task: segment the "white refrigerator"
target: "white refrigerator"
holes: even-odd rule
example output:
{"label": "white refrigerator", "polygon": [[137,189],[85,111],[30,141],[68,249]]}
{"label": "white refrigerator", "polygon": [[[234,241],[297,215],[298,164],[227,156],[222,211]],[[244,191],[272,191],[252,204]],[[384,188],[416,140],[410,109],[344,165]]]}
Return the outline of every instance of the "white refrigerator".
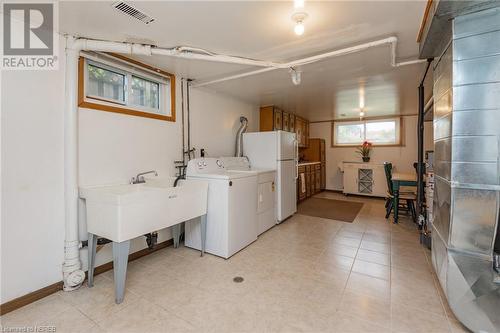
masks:
{"label": "white refrigerator", "polygon": [[276,170],[276,176],[277,182],[276,186],[277,218],[277,223],[281,222],[295,213],[297,209],[296,183],[298,176],[298,144],[295,133],[280,131],[274,131],[270,132],[256,132],[243,134],[243,155],[248,158],[252,169],[267,169],[271,168]]}

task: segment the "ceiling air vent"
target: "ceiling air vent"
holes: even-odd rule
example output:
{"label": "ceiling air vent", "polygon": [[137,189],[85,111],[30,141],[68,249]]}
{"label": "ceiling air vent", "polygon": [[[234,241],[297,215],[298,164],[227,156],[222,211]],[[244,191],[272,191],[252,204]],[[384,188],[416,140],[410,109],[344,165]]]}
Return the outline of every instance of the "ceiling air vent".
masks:
{"label": "ceiling air vent", "polygon": [[125,2],[120,1],[118,2],[113,3],[112,7],[113,7],[117,10],[129,16],[139,20],[144,23],[148,24],[152,23],[155,19],[135,8]]}

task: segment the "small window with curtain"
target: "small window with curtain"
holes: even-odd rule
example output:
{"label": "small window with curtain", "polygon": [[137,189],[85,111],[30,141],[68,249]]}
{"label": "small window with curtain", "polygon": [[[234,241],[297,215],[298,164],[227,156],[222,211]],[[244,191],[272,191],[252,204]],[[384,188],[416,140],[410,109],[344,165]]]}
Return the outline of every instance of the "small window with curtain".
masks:
{"label": "small window with curtain", "polygon": [[79,107],[151,118],[169,121],[175,121],[175,76],[163,71],[122,56],[113,54],[89,53],[83,53],[79,63],[79,80],[78,85],[79,97]]}
{"label": "small window with curtain", "polygon": [[392,118],[371,120],[349,121],[336,121],[332,122],[332,146],[356,146],[360,145],[365,141],[370,141],[373,145],[388,146],[401,145],[401,120],[398,116],[397,118]]}

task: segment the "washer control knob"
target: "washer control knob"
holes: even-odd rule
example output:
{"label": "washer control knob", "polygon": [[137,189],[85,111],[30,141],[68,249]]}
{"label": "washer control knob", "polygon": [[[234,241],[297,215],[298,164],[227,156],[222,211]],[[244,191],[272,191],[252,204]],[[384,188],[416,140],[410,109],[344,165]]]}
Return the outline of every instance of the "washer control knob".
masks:
{"label": "washer control knob", "polygon": [[217,160],[216,163],[218,167],[222,168],[223,166],[222,161],[221,160]]}

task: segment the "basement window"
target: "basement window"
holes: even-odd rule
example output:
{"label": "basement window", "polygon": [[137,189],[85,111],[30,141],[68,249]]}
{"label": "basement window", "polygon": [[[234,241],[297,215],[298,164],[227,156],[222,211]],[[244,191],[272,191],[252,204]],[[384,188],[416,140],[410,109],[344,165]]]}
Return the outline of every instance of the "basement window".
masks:
{"label": "basement window", "polygon": [[151,118],[169,121],[175,121],[175,76],[163,71],[122,56],[114,54],[84,53],[79,62],[79,80],[78,84],[79,100],[79,107]]}
{"label": "basement window", "polygon": [[332,122],[332,146],[356,146],[360,145],[365,141],[370,141],[373,145],[386,146],[390,146],[401,145],[401,119],[399,118],[392,118],[371,120],[349,121],[336,121]]}

